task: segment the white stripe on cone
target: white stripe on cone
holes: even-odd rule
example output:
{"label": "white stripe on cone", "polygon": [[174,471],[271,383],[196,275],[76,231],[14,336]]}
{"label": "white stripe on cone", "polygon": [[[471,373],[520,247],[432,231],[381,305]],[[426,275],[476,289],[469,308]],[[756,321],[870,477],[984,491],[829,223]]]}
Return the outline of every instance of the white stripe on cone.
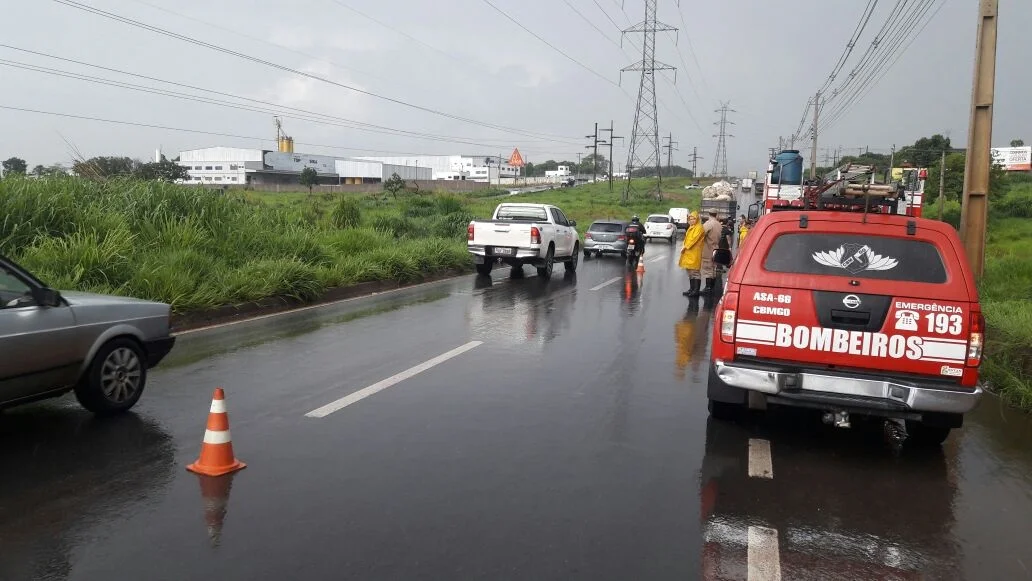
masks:
{"label": "white stripe on cone", "polygon": [[226,444],[231,442],[231,435],[229,430],[221,431],[206,430],[204,435],[203,442],[206,444]]}
{"label": "white stripe on cone", "polygon": [[211,413],[226,413],[225,399],[213,399],[211,403],[210,410]]}

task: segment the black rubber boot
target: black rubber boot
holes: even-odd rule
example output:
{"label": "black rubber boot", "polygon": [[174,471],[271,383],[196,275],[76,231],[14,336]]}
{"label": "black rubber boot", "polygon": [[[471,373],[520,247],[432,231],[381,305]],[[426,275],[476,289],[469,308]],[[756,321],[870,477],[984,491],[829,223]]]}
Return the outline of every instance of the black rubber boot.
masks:
{"label": "black rubber boot", "polygon": [[684,296],[691,297],[697,297],[700,293],[701,279],[696,279],[692,278],[690,281],[690,286],[689,290],[682,293]]}
{"label": "black rubber boot", "polygon": [[713,294],[715,290],[715,284],[716,278],[706,278],[706,288],[700,293],[708,296]]}

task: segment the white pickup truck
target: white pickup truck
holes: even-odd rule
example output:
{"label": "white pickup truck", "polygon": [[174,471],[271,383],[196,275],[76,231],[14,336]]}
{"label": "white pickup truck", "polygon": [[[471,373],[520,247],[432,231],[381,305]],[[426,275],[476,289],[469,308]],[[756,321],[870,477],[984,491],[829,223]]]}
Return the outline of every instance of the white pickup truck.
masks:
{"label": "white pickup truck", "polygon": [[537,269],[538,277],[551,278],[554,262],[564,262],[566,271],[572,273],[577,269],[580,247],[580,239],[575,229],[576,222],[567,219],[566,215],[557,207],[544,204],[520,203],[503,203],[498,205],[490,221],[472,221],[467,228],[468,248],[473,257],[479,275],[489,275],[494,264],[500,261],[511,266],[518,277],[524,264],[533,264]]}

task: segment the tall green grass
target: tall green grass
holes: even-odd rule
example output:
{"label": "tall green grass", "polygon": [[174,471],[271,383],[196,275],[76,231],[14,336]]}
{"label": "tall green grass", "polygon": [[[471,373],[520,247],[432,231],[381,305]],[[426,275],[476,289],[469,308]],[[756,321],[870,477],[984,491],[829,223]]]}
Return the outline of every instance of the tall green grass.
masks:
{"label": "tall green grass", "polygon": [[406,216],[403,207],[381,206],[370,199],[341,196],[312,196],[270,205],[257,198],[159,183],[122,180],[98,182],[74,178],[34,180],[9,178],[0,180],[0,253],[10,256],[55,288],[119,294],[169,302],[177,312],[280,296],[312,301],[331,287],[381,280],[412,281],[445,270],[469,268],[464,242],[466,215],[458,199],[435,198],[414,217]]}

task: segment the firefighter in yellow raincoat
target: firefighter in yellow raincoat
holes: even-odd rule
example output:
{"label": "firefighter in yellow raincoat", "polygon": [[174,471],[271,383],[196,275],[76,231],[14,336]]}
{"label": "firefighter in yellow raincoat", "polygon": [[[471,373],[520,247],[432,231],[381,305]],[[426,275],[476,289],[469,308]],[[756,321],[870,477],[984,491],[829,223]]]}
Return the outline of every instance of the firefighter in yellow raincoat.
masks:
{"label": "firefighter in yellow raincoat", "polygon": [[701,276],[700,272],[704,242],[704,231],[697,212],[693,211],[688,218],[688,228],[686,232],[678,263],[680,267],[688,271],[690,286],[688,291],[682,292],[686,296],[692,297],[700,295],[701,283]]}

